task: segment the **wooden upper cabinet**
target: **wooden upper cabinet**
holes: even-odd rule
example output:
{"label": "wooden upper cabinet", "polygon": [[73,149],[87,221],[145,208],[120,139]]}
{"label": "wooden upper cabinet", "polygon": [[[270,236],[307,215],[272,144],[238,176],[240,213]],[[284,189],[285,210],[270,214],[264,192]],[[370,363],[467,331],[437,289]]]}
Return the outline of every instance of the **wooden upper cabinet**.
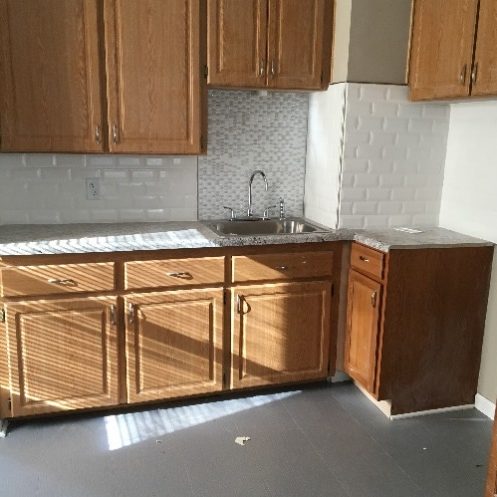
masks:
{"label": "wooden upper cabinet", "polygon": [[119,403],[116,304],[116,297],[85,297],[87,298],[49,301],[36,301],[4,304],[6,313],[6,332],[8,340],[9,370],[13,417],[69,410],[114,405]]}
{"label": "wooden upper cabinet", "polygon": [[346,372],[370,392],[374,393],[375,374],[377,359],[377,353],[381,296],[382,285],[379,283],[352,270],[349,279],[347,325],[347,336],[345,362]]}
{"label": "wooden upper cabinet", "polygon": [[208,0],[208,84],[212,85],[241,87],[245,86],[257,88],[266,86],[267,46],[267,16],[268,0]]}
{"label": "wooden upper cabinet", "polygon": [[330,75],[332,35],[332,0],[208,0],[208,66],[209,70],[208,83],[213,86],[312,90],[325,89],[329,83]]}
{"label": "wooden upper cabinet", "polygon": [[99,44],[97,13],[98,0],[0,0],[0,135],[2,151],[44,152],[97,152],[103,150],[101,78],[99,66]]}
{"label": "wooden upper cabinet", "polygon": [[321,89],[327,86],[329,82],[330,64],[331,57],[330,53],[331,45],[330,36],[331,28],[330,5],[324,0],[269,0],[268,86],[283,89]]}
{"label": "wooden upper cabinet", "polygon": [[472,95],[497,95],[497,89],[497,0],[480,0],[480,5],[474,64],[472,72]]}
{"label": "wooden upper cabinet", "polygon": [[410,96],[412,100],[418,100],[469,96],[470,89],[473,49],[477,15],[478,0],[414,0],[414,8],[409,75]]}
{"label": "wooden upper cabinet", "polygon": [[204,32],[201,13],[203,2],[196,0],[106,0],[104,14],[105,26],[109,135],[109,148],[111,152],[140,153],[177,153],[192,154],[202,152],[203,114],[205,99],[205,81],[201,73],[205,55],[203,38]]}

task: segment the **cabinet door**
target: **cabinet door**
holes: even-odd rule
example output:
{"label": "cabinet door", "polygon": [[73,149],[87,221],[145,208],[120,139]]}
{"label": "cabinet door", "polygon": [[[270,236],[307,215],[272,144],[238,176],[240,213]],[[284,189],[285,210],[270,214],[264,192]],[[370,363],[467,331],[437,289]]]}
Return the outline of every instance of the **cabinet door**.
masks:
{"label": "cabinet door", "polygon": [[25,302],[5,304],[11,390],[12,416],[20,416],[118,404],[118,363],[115,297],[89,297],[82,299]]}
{"label": "cabinet door", "polygon": [[2,151],[47,152],[93,152],[103,150],[102,139],[102,117],[98,43],[97,0],[0,0],[0,134]]}
{"label": "cabinet door", "polygon": [[266,86],[267,42],[267,0],[208,0],[208,84],[215,86],[252,87],[262,87]]}
{"label": "cabinet door", "polygon": [[143,153],[198,153],[202,151],[201,145],[204,121],[205,80],[201,75],[201,67],[205,62],[204,38],[205,32],[205,16],[201,16],[201,0],[105,0],[106,63],[108,76],[109,147],[112,152]]}
{"label": "cabinet door", "polygon": [[497,410],[496,412],[493,431],[492,443],[490,451],[490,455],[488,467],[488,472],[485,497],[495,497],[497,494]]}
{"label": "cabinet door", "polygon": [[305,380],[326,378],[328,369],[330,328],[331,283],[325,282],[311,283],[271,284],[239,287],[232,290],[232,367],[231,384],[233,388],[240,388],[261,385],[267,385]]}
{"label": "cabinet door", "polygon": [[468,96],[470,91],[470,75],[471,69],[478,0],[415,0],[414,5],[409,78],[410,96],[411,100],[418,100]]}
{"label": "cabinet door", "polygon": [[480,0],[480,6],[476,44],[475,59],[472,74],[472,95],[497,95],[497,0]]}
{"label": "cabinet door", "polygon": [[127,309],[126,342],[128,403],[171,398],[222,390],[222,357],[223,289],[201,290],[175,291],[146,294],[132,294],[125,298]]}
{"label": "cabinet door", "polygon": [[283,89],[322,89],[329,83],[329,70],[331,42],[331,2],[327,0],[269,0],[268,86]]}
{"label": "cabinet door", "polygon": [[373,394],[377,359],[380,309],[382,285],[352,270],[349,277],[346,348],[345,363],[346,372],[369,391]]}

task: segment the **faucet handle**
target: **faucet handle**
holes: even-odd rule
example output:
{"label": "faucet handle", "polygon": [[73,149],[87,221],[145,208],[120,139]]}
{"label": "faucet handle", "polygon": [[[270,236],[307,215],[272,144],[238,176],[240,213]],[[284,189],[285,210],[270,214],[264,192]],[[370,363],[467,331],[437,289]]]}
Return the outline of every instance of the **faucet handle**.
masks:
{"label": "faucet handle", "polygon": [[236,214],[235,210],[231,207],[227,206],[223,206],[223,209],[231,211],[230,212],[230,220],[232,221],[236,219]]}
{"label": "faucet handle", "polygon": [[281,196],[279,200],[280,219],[284,219],[286,217],[285,208],[285,202],[283,198]]}
{"label": "faucet handle", "polygon": [[267,206],[264,211],[263,214],[263,219],[269,219],[270,216],[269,215],[271,210],[276,208],[277,206],[275,205],[271,205],[273,206]]}

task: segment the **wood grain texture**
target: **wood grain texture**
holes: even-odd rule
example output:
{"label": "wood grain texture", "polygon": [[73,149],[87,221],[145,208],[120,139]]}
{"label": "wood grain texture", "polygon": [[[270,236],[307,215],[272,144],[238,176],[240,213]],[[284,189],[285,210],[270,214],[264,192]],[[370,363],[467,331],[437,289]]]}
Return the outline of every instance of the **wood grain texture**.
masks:
{"label": "wood grain texture", "polygon": [[104,6],[109,134],[109,147],[111,152],[130,153],[160,153],[193,154],[203,152],[204,117],[206,93],[205,77],[201,76],[205,62],[204,36],[205,26],[204,3],[199,0],[142,0],[138,1],[106,0]]}
{"label": "wood grain texture", "polygon": [[492,441],[489,460],[486,486],[485,497],[494,497],[497,493],[497,410],[496,413],[493,430]]}
{"label": "wood grain texture", "polygon": [[10,385],[12,404],[12,414],[14,417],[118,404],[117,343],[117,328],[111,321],[111,307],[117,303],[115,297],[94,297],[81,299],[68,299],[56,301],[41,301],[5,304],[9,362]]}
{"label": "wood grain texture", "polygon": [[409,80],[410,96],[411,100],[420,100],[469,96],[470,90],[470,79],[476,23],[478,0],[414,0],[414,9],[410,61]]}
{"label": "wood grain texture", "polygon": [[476,96],[493,95],[497,95],[497,0],[480,0],[476,46],[474,65],[472,71],[472,83],[471,94]]}
{"label": "wood grain texture", "polygon": [[101,136],[103,132],[101,81],[99,62],[98,0],[21,0],[0,0],[0,130],[2,151],[38,152],[97,152],[103,150],[103,141],[96,138],[97,126]]}
{"label": "wood grain texture", "polygon": [[84,292],[112,291],[114,287],[114,263],[73,264],[26,266],[9,267],[0,269],[1,277],[1,297],[11,297],[58,294]]}
{"label": "wood grain texture", "polygon": [[127,312],[126,331],[127,387],[129,403],[185,396],[222,390],[222,377],[223,293],[222,289],[209,289],[129,295],[124,299]]}
{"label": "wood grain texture", "polygon": [[376,250],[364,246],[354,242],[352,245],[350,262],[352,267],[365,274],[378,280],[382,280],[384,268],[385,254]]}
{"label": "wood grain texture", "polygon": [[310,252],[306,253],[282,253],[247,256],[234,256],[232,262],[232,274],[231,281],[234,283],[243,283],[251,281],[275,280],[285,280],[303,278],[317,278],[330,277],[333,272],[333,252],[319,252],[317,253]]}
{"label": "wood grain texture", "polygon": [[266,86],[267,66],[267,18],[268,0],[207,0],[208,32],[208,84],[212,86],[231,87],[246,87],[257,88]]}
{"label": "wood grain texture", "polygon": [[387,283],[379,356],[379,400],[392,400],[392,415],[402,413],[474,403],[474,397],[476,393],[489,288],[493,247],[468,248],[396,250],[389,251]]}
{"label": "wood grain texture", "polygon": [[332,42],[332,2],[328,0],[269,0],[268,72],[268,86],[272,88],[287,89],[322,89],[328,86],[330,71],[329,67],[330,59],[330,49]]}
{"label": "wood grain texture", "polygon": [[377,361],[377,356],[382,298],[382,285],[375,281],[351,269],[349,277],[347,321],[347,334],[345,358],[345,371],[365,388],[374,396]]}
{"label": "wood grain texture", "polygon": [[215,284],[223,284],[224,280],[225,262],[224,257],[205,257],[194,259],[177,259],[146,261],[134,261],[125,263],[125,289],[132,289],[156,287],[166,287],[187,286]]}
{"label": "wood grain texture", "polygon": [[232,339],[232,362],[231,383],[232,389],[327,378],[330,338],[331,282],[314,282],[305,283],[253,285],[232,289],[232,317],[231,321]]}

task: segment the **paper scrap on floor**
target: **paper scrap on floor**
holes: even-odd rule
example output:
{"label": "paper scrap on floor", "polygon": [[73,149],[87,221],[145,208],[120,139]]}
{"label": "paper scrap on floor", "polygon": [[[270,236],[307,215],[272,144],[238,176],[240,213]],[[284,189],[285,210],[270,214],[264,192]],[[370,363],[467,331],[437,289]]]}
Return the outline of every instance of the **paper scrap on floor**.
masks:
{"label": "paper scrap on floor", "polygon": [[250,440],[251,440],[251,438],[247,436],[239,436],[235,438],[235,443],[240,445],[243,446]]}

